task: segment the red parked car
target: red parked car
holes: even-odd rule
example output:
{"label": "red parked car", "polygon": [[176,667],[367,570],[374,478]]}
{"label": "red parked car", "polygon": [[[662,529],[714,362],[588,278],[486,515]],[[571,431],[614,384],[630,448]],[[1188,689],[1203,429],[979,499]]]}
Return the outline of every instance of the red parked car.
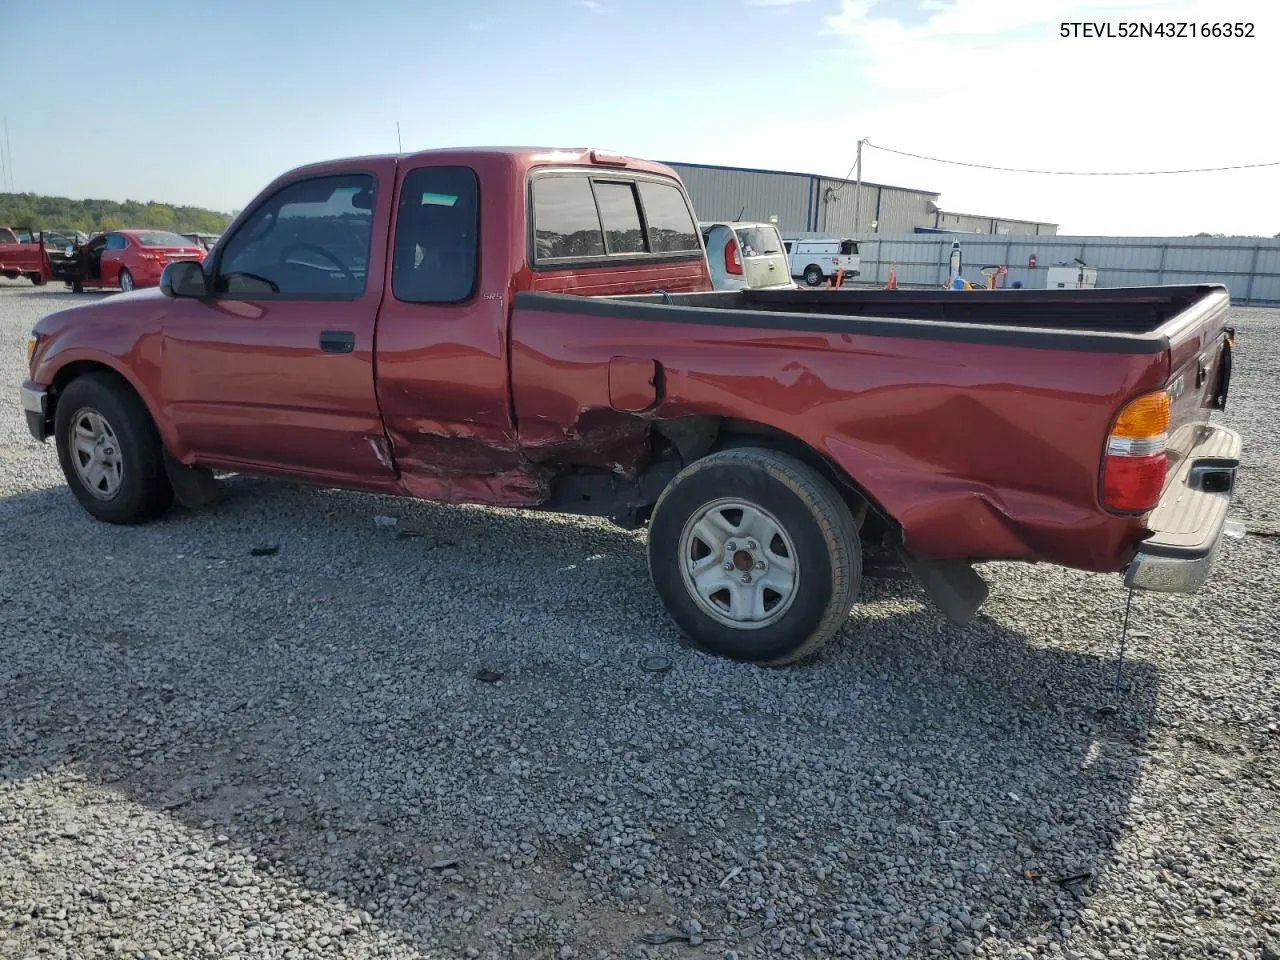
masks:
{"label": "red parked car", "polygon": [[678,627],[704,649],[760,664],[780,664],[808,657],[845,624],[860,587],[863,548],[893,547],[941,610],[960,623],[974,617],[987,592],[974,560],[1038,561],[1124,575],[1131,588],[1190,593],[1206,582],[1223,538],[1242,438],[1209,418],[1226,403],[1233,354],[1228,292],[1221,285],[1007,292],[747,290],[715,292],[691,204],[670,168],[591,150],[484,149],[359,158],[299,168],[273,182],[232,224],[206,263],[171,263],[157,289],[44,316],[28,339],[29,374],[20,398],[33,437],[52,438],[72,493],[92,516],[117,524],[158,518],[175,499],[194,507],[217,500],[216,469],[451,503],[468,502],[607,516],[626,528],[647,527],[649,576]]}
{"label": "red parked car", "polygon": [[131,230],[112,231],[95,236],[77,249],[62,272],[65,281],[76,293],[86,289],[117,287],[126,292],[138,288],[158,285],[164,267],[173,262],[187,260],[202,263],[206,252],[201,246],[173,232],[158,230]]}

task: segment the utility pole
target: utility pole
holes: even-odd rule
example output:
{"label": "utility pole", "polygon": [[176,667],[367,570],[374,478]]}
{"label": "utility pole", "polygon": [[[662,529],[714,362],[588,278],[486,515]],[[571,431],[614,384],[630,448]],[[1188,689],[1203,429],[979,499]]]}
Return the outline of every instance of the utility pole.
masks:
{"label": "utility pole", "polygon": [[854,222],[854,231],[857,232],[860,227],[860,206],[862,179],[862,153],[863,145],[870,140],[864,137],[857,142],[856,161],[855,213]]}
{"label": "utility pole", "polygon": [[9,191],[16,194],[16,188],[14,174],[8,122],[6,117],[4,121],[5,147],[7,158],[7,168],[9,183]]}

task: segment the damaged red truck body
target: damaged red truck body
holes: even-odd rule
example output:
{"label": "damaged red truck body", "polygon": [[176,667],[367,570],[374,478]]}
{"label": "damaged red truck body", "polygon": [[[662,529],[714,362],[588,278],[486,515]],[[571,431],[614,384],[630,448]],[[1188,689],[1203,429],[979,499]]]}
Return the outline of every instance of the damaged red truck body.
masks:
{"label": "damaged red truck body", "polygon": [[33,330],[22,402],[34,437],[55,437],[67,483],[90,514],[115,523],[157,518],[175,498],[192,507],[216,500],[215,469],[448,502],[468,502],[605,516],[628,528],[648,527],[650,577],[677,626],[704,649],[757,663],[780,664],[806,657],[841,628],[858,593],[864,547],[893,549],[950,618],[965,623],[987,595],[974,563],[989,560],[1037,561],[1124,575],[1130,587],[1192,592],[1206,580],[1220,545],[1239,458],[1241,437],[1209,420],[1226,402],[1232,351],[1228,293],[1218,285],[1074,291],[713,291],[689,198],[670,168],[599,151],[490,148],[334,161],[293,170],[266,188],[231,226],[207,262],[169,265],[159,287],[48,315]]}

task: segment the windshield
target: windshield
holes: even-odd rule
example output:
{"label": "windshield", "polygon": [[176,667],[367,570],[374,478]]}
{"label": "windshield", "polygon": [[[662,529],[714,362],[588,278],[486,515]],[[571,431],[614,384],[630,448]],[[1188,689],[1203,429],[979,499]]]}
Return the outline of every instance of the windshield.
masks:
{"label": "windshield", "polygon": [[782,241],[776,228],[770,225],[757,225],[746,227],[739,226],[735,229],[743,255],[747,257],[767,256],[783,253]]}
{"label": "windshield", "polygon": [[148,232],[139,232],[132,235],[142,245],[149,247],[189,247],[195,245],[191,242],[178,234],[160,231],[152,231]]}

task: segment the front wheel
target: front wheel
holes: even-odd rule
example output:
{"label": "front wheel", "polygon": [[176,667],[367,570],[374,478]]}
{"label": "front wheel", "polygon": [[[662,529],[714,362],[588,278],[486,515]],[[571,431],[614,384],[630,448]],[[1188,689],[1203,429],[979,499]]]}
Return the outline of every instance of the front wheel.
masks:
{"label": "front wheel", "polygon": [[122,268],[119,273],[118,281],[120,288],[123,292],[129,292],[135,289],[134,280],[130,271],[126,268]]}
{"label": "front wheel", "polygon": [[692,463],[673,480],[655,506],[649,529],[649,567],[654,586],[679,629],[700,649],[733,659],[773,667],[808,658],[837,633],[847,618],[861,581],[861,546],[850,510],[830,483],[813,469],[793,457],[765,448],[740,447],[719,452]]}
{"label": "front wheel", "polygon": [[162,440],[141,399],[123,383],[109,374],[89,374],[72,381],[58,396],[55,411],[55,434],[59,461],[68,484],[81,506],[96,518],[114,524],[135,524],[156,518],[171,505],[174,491],[165,471]]}
{"label": "front wheel", "polygon": [[45,278],[40,272],[31,272],[28,276],[34,286],[41,286],[45,284]]}
{"label": "front wheel", "polygon": [[803,276],[806,284],[811,287],[819,287],[823,281],[824,275],[820,267],[816,265],[810,265],[805,270]]}

